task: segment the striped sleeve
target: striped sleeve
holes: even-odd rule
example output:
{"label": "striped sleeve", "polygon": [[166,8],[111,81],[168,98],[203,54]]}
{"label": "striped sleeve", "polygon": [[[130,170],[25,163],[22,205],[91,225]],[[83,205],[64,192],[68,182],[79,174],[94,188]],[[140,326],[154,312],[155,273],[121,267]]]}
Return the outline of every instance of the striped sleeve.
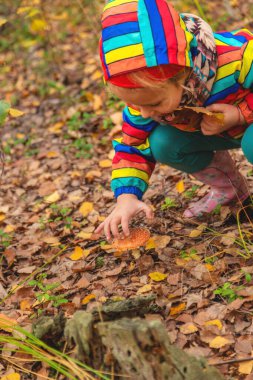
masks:
{"label": "striped sleeve", "polygon": [[250,90],[250,92],[239,105],[241,111],[247,124],[253,123],[253,39],[252,39],[246,43],[243,48],[242,64],[240,73],[238,81],[243,87]]}
{"label": "striped sleeve", "polygon": [[158,123],[151,119],[142,117],[139,112],[130,107],[126,107],[123,111],[122,137],[118,139],[113,140],[113,146],[115,151],[115,155],[113,161],[113,166],[111,186],[116,198],[120,195],[126,193],[136,195],[140,199],[141,199],[148,186],[148,182],[155,166],[155,161],[152,155],[148,137],[151,132],[158,124]]}

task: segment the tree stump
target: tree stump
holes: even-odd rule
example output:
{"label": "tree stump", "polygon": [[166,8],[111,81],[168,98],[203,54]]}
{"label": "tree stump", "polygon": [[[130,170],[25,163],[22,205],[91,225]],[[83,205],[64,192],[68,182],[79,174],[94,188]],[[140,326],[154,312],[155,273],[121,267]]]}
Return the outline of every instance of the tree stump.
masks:
{"label": "tree stump", "polygon": [[[95,308],[92,312],[79,311],[74,314],[72,319],[65,323],[64,335],[69,345],[75,346],[76,355],[78,359],[98,370],[114,374],[113,379],[156,380],[197,380],[201,379],[210,380],[220,380],[224,379],[217,369],[208,365],[205,359],[198,359],[190,356],[170,343],[168,335],[161,321],[157,320],[149,321],[139,317],[150,311],[154,313],[156,306],[152,303],[155,298],[154,296],[132,298],[124,301],[110,303],[99,309]],[[34,331],[41,332],[39,325],[50,326],[50,335],[52,331],[52,324],[42,319],[35,324]],[[59,327],[57,318],[57,332]],[[44,331],[46,337],[48,333]]]}

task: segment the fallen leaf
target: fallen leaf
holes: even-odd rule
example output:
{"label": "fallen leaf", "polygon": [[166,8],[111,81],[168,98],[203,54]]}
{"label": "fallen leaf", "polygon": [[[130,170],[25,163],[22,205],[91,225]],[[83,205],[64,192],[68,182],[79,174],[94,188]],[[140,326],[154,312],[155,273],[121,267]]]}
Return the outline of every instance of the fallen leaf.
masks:
{"label": "fallen leaf", "polygon": [[83,249],[81,247],[77,246],[74,248],[74,252],[68,257],[72,260],[75,261],[81,259],[83,256]]}
{"label": "fallen leaf", "polygon": [[0,213],[0,222],[6,219],[6,215],[2,213]]}
{"label": "fallen leaf", "polygon": [[32,306],[31,300],[27,299],[23,299],[22,301],[21,299],[20,306],[20,310],[24,311],[29,310],[31,310],[31,306]]}
{"label": "fallen leaf", "polygon": [[56,123],[52,126],[48,128],[48,131],[52,133],[59,134],[61,133],[61,130],[64,125],[64,123],[62,122],[58,122]]}
{"label": "fallen leaf", "polygon": [[249,361],[247,361],[239,363],[239,367],[238,369],[239,373],[244,374],[250,374],[252,373],[253,365],[253,360]]}
{"label": "fallen leaf", "polygon": [[162,281],[167,278],[168,275],[166,274],[164,274],[160,272],[151,272],[153,273],[149,273],[149,277],[154,281],[158,282]]}
{"label": "fallen leaf", "polygon": [[146,244],[145,249],[148,250],[156,248],[156,245],[154,240],[153,237],[151,237]]}
{"label": "fallen leaf", "polygon": [[137,294],[142,294],[148,292],[152,290],[152,288],[151,284],[147,284],[138,289]]}
{"label": "fallen leaf", "polygon": [[197,326],[190,322],[186,323],[184,325],[180,326],[180,332],[186,335],[194,333],[199,330],[198,329]]}
{"label": "fallen leaf", "polygon": [[12,373],[7,375],[6,375],[2,377],[1,378],[0,380],[20,380],[21,378],[19,374],[17,373]]}
{"label": "fallen leaf", "polygon": [[176,184],[176,189],[178,193],[183,193],[185,190],[184,181],[182,180],[180,181]]}
{"label": "fallen leaf", "polygon": [[176,315],[180,313],[184,310],[185,310],[186,306],[186,304],[185,303],[181,303],[178,305],[170,308],[170,313],[169,313],[172,317],[172,315]]}
{"label": "fallen leaf", "polygon": [[23,112],[19,110],[14,108],[10,108],[9,110],[9,114],[13,117],[16,118],[21,116],[24,115],[24,112]]}
{"label": "fallen leaf", "polygon": [[87,232],[82,231],[80,232],[76,235],[84,240],[89,240],[91,238],[92,234],[93,233],[89,233]]}
{"label": "fallen leaf", "polygon": [[92,202],[83,202],[79,209],[79,211],[82,215],[84,218],[94,209],[93,204]]}
{"label": "fallen leaf", "polygon": [[202,224],[200,225],[195,229],[190,232],[189,237],[194,238],[199,237],[205,229],[206,227],[206,225]]}
{"label": "fallen leaf", "polygon": [[205,322],[204,325],[205,326],[210,326],[214,325],[218,327],[219,330],[223,329],[222,328],[222,322],[218,319],[214,319],[216,320],[210,320]]}
{"label": "fallen leaf", "polygon": [[50,204],[53,203],[57,202],[60,198],[60,196],[58,192],[56,190],[55,192],[45,197],[44,196],[44,200],[45,202]]}
{"label": "fallen leaf", "polygon": [[47,237],[45,237],[41,240],[44,242],[48,244],[53,247],[53,246],[57,246],[61,244],[57,237],[51,236]]}
{"label": "fallen leaf", "polygon": [[0,26],[4,25],[7,21],[6,19],[0,18]]}
{"label": "fallen leaf", "polygon": [[226,345],[231,344],[231,341],[221,336],[217,336],[209,343],[209,347],[218,349],[224,347]]}
{"label": "fallen leaf", "polygon": [[108,168],[112,166],[112,161],[108,159],[103,160],[99,161],[99,166],[102,168]]}
{"label": "fallen leaf", "polygon": [[84,305],[88,304],[91,300],[96,298],[95,294],[89,294],[91,295],[87,295],[86,298],[85,296],[81,302],[82,305]]}

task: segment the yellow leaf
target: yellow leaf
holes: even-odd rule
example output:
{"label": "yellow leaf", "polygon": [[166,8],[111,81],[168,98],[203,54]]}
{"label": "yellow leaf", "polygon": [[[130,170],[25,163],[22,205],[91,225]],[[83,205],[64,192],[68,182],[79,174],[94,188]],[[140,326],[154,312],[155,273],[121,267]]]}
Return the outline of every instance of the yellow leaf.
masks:
{"label": "yellow leaf", "polygon": [[208,263],[206,264],[205,265],[206,269],[210,272],[211,272],[215,271],[215,267],[212,265]]}
{"label": "yellow leaf", "polygon": [[176,189],[178,193],[183,193],[185,189],[184,183],[182,179],[181,181],[179,181],[176,185]]}
{"label": "yellow leaf", "polygon": [[29,300],[27,299],[25,299],[21,301],[20,304],[20,310],[24,311],[32,309],[31,308],[31,304]]}
{"label": "yellow leaf", "polygon": [[92,249],[84,249],[83,251],[83,255],[85,258],[89,256],[92,252]]}
{"label": "yellow leaf", "polygon": [[24,112],[21,111],[17,109],[11,108],[9,110],[9,114],[13,117],[15,117],[13,118],[19,117],[25,114],[24,113]]}
{"label": "yellow leaf", "polygon": [[25,134],[21,133],[17,133],[16,136],[16,138],[20,139],[24,139],[26,137]]}
{"label": "yellow leaf", "polygon": [[84,240],[89,240],[91,238],[92,234],[93,233],[89,233],[81,231],[82,232],[80,232],[76,235]]}
{"label": "yellow leaf", "polygon": [[227,339],[221,336],[217,336],[209,343],[209,347],[218,349],[224,347],[226,345],[231,343],[232,342]]}
{"label": "yellow leaf", "polygon": [[55,192],[45,197],[44,196],[44,200],[45,202],[50,204],[53,203],[57,202],[60,198],[60,196],[58,192],[56,190]]}
{"label": "yellow leaf", "polygon": [[17,14],[20,14],[28,12],[32,9],[30,6],[25,6],[27,7],[23,6],[25,7],[19,7],[17,10]]}
{"label": "yellow leaf", "polygon": [[171,239],[171,237],[167,235],[153,235],[152,237],[154,241],[155,245],[155,248],[160,249],[165,248],[170,241]]}
{"label": "yellow leaf", "polygon": [[0,222],[4,220],[5,220],[6,216],[4,213],[0,213]]}
{"label": "yellow leaf", "polygon": [[150,238],[147,242],[145,248],[147,250],[156,248],[156,246],[155,242],[153,238]]}
{"label": "yellow leaf", "polygon": [[12,232],[17,228],[13,225],[8,225],[4,228],[4,232],[8,233]]}
{"label": "yellow leaf", "polygon": [[83,249],[81,247],[77,246],[76,246],[73,253],[70,255],[70,259],[74,261],[81,259],[83,256]]}
{"label": "yellow leaf", "polygon": [[48,132],[49,131],[53,133],[57,134],[61,133],[61,130],[64,125],[64,123],[62,122],[58,122],[56,123],[52,126],[48,128]]}
{"label": "yellow leaf", "polygon": [[152,290],[152,288],[151,284],[147,284],[138,289],[137,294],[142,294],[148,292]]}
{"label": "yellow leaf", "polygon": [[31,32],[36,33],[44,32],[48,27],[48,26],[45,20],[37,18],[38,19],[34,19],[31,24],[30,27]]}
{"label": "yellow leaf", "polygon": [[3,314],[0,313],[0,330],[4,330],[5,331],[10,332],[12,331],[14,326],[18,324],[17,323],[14,319],[9,318],[7,315]]}
{"label": "yellow leaf", "polygon": [[[72,171],[71,174],[71,178],[80,177],[82,176],[81,172],[79,171]],[[80,199],[80,198],[81,197],[77,198]]]}
{"label": "yellow leaf", "polygon": [[81,216],[86,217],[93,209],[93,203],[91,202],[83,202],[79,209],[79,212],[83,215]]}
{"label": "yellow leaf", "polygon": [[205,230],[206,226],[207,225],[202,224],[200,225],[195,229],[190,232],[189,237],[194,238],[195,238],[201,235],[204,230]]}
{"label": "yellow leaf", "polygon": [[100,96],[95,94],[93,97],[93,109],[94,111],[98,111],[102,106],[103,105],[103,101],[101,97]]}
{"label": "yellow leaf", "polygon": [[0,27],[6,23],[8,21],[6,19],[0,18]]}
{"label": "yellow leaf", "polygon": [[249,361],[241,362],[238,369],[239,373],[243,374],[248,375],[252,373],[253,365],[253,360],[251,360]]}
{"label": "yellow leaf", "polygon": [[28,48],[29,48],[37,44],[37,40],[24,40],[19,43],[23,46],[21,47]]}
{"label": "yellow leaf", "polygon": [[213,325],[217,326],[220,331],[222,328],[222,322],[220,320],[216,319],[214,320],[210,320],[205,322],[204,325],[206,326]]}
{"label": "yellow leaf", "polygon": [[180,303],[180,304],[174,307],[171,307],[169,315],[170,313],[171,317],[172,315],[176,315],[180,313],[181,313],[184,309],[185,311],[186,305],[185,303]]}
{"label": "yellow leaf", "polygon": [[99,162],[99,166],[102,168],[108,168],[112,166],[112,161],[108,159],[104,159],[106,160],[102,160]]}
{"label": "yellow leaf", "polygon": [[97,297],[93,294],[91,294],[85,297],[84,298],[81,303],[83,305],[84,305],[88,304],[91,300],[96,298]]}
{"label": "yellow leaf", "polygon": [[190,323],[185,323],[184,325],[180,326],[180,332],[186,335],[189,334],[191,334],[197,331],[198,331],[198,329],[193,323],[189,322]]}
{"label": "yellow leaf", "polygon": [[19,374],[17,373],[11,373],[11,374],[3,376],[0,380],[20,380],[21,378]]}
{"label": "yellow leaf", "polygon": [[167,274],[164,274],[160,272],[153,272],[149,274],[149,277],[154,281],[158,282],[163,281],[166,277],[167,279]]}
{"label": "yellow leaf", "polygon": [[59,152],[53,151],[49,151],[46,155],[47,158],[54,158],[59,156]]}
{"label": "yellow leaf", "polygon": [[57,246],[61,244],[57,237],[49,236],[50,237],[46,237],[43,239],[43,243],[44,242],[48,244],[53,247],[53,246]]}
{"label": "yellow leaf", "polygon": [[99,177],[97,178],[101,177],[102,173],[100,171],[96,170],[90,170],[92,171],[88,171],[85,176],[85,178],[86,178],[90,181],[91,181],[95,178],[93,177]]}

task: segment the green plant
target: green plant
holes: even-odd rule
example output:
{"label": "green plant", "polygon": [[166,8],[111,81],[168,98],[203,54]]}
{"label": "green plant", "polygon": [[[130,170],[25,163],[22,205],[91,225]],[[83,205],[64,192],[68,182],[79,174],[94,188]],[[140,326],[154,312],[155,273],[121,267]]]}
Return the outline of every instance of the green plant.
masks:
{"label": "green plant", "polygon": [[161,206],[161,210],[165,210],[169,208],[174,208],[178,206],[178,205],[175,200],[169,197],[166,197],[163,204]]}
{"label": "green plant", "polygon": [[10,246],[11,242],[13,237],[9,234],[5,232],[1,229],[0,230],[0,247],[6,248]]}
{"label": "green plant", "polygon": [[75,140],[71,145],[69,146],[74,148],[78,151],[75,155],[76,158],[91,158],[93,154],[89,153],[93,146],[91,146],[93,145],[88,143],[86,138],[82,137]]}
{"label": "green plant", "polygon": [[100,256],[101,257],[97,257],[96,262],[96,267],[97,269],[103,267],[104,265],[104,257]]}
{"label": "green plant", "polygon": [[238,298],[240,298],[238,294],[237,293],[238,291],[243,289],[245,287],[243,286],[232,287],[232,284],[229,282],[225,282],[221,287],[217,288],[214,292],[214,294],[219,295],[224,298],[227,299],[228,302],[231,302]]}
{"label": "green plant", "polygon": [[80,112],[76,112],[67,122],[68,130],[73,131],[77,131],[79,130],[87,124],[88,124],[93,116],[92,114],[85,112],[81,114]]}
{"label": "green plant", "polygon": [[252,278],[252,275],[244,270],[241,270],[244,276],[245,280],[247,283],[251,282]]}
{"label": "green plant", "polygon": [[179,252],[181,258],[185,259],[190,258],[194,258],[196,256],[197,252],[197,250],[192,248],[189,251],[185,250],[181,250],[180,253]]}
{"label": "green plant", "polygon": [[9,103],[4,101],[0,101],[0,124],[1,126],[4,122],[8,114],[10,108],[10,104]]}
{"label": "green plant", "polygon": [[55,203],[54,203],[50,205],[50,214],[48,218],[45,216],[40,217],[39,221],[41,230],[42,229],[44,229],[48,223],[54,222],[55,223],[61,221],[64,223],[64,227],[68,229],[72,229],[72,219],[69,215],[72,211],[72,209],[67,207],[62,207],[59,205]]}
{"label": "green plant", "polygon": [[[19,353],[29,355],[31,361],[35,363],[41,362],[50,368],[52,373],[57,374],[57,379],[61,373],[65,379],[74,380],[91,380],[100,379],[109,380],[109,378],[102,373],[75,359],[65,353],[63,353],[49,346],[41,340],[37,338],[32,334],[18,325],[13,325],[13,322],[0,318],[0,328],[11,332],[13,334],[0,333],[0,339],[1,351],[5,353],[2,357],[3,360],[15,366],[12,355],[4,347],[12,347],[11,352],[15,351]],[[28,377],[25,374],[24,378],[30,378],[37,373],[33,372],[33,371],[22,366],[21,362],[17,365],[17,369],[28,375]],[[45,377],[45,379],[49,379],[49,377]]]}
{"label": "green plant", "polygon": [[[29,281],[27,285],[38,288],[41,291],[35,293],[36,298],[39,303],[42,304],[46,302],[51,301],[53,306],[56,307],[60,306],[60,305],[68,302],[68,301],[65,297],[64,299],[64,294],[57,295],[53,294],[53,291],[57,289],[61,284],[60,282],[56,282],[49,284],[45,284],[43,283],[46,278],[47,278],[47,274],[43,273],[39,275],[37,275],[36,279]],[[42,311],[40,308],[38,312],[40,315]]]}
{"label": "green plant", "polygon": [[206,257],[204,260],[206,264],[213,264],[219,259],[215,256],[209,256],[211,257]]}
{"label": "green plant", "polygon": [[193,199],[191,198],[195,197],[197,189],[200,187],[196,185],[194,185],[191,187],[192,188],[188,190],[183,193],[183,196],[188,199]]}

